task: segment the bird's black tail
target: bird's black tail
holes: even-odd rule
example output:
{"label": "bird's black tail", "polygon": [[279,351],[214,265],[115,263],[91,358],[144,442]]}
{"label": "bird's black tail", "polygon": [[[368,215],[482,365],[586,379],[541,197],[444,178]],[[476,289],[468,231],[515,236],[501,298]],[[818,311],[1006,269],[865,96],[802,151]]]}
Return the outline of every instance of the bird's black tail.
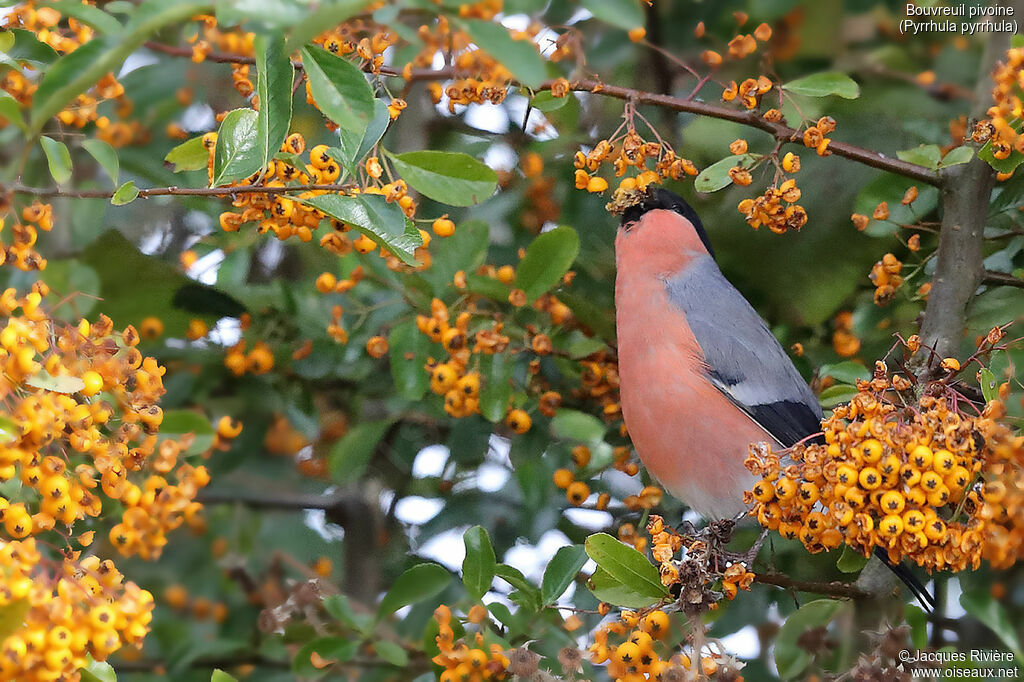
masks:
{"label": "bird's black tail", "polygon": [[874,553],[906,586],[915,597],[920,605],[926,612],[931,613],[935,607],[934,596],[930,594],[924,585],[905,563],[891,563],[888,554],[882,547],[876,547]]}

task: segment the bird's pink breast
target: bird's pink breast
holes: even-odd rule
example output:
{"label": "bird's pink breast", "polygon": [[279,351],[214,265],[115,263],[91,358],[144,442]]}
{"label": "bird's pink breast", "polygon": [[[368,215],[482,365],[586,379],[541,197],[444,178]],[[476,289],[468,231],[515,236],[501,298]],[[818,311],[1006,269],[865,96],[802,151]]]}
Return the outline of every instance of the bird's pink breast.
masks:
{"label": "bird's pink breast", "polygon": [[621,261],[631,257],[629,250],[621,250],[616,289],[616,310],[621,402],[625,422],[635,448],[648,470],[668,491],[705,516],[719,518],[736,515],[745,508],[741,497],[754,481],[743,465],[750,444],[771,437],[711,384],[703,364],[703,355],[681,311],[668,300],[663,280],[642,267],[629,267]]}

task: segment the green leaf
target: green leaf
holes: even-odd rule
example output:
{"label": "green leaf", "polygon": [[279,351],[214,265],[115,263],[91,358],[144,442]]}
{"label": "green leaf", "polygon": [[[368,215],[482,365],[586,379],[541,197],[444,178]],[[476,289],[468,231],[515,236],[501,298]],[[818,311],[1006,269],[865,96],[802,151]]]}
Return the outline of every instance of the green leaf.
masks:
{"label": "green leaf", "polygon": [[517,268],[515,286],[523,290],[531,303],[545,293],[559,284],[574,262],[579,252],[580,243],[578,234],[573,228],[566,226],[559,226],[538,236],[531,242]]}
{"label": "green leaf", "polygon": [[832,365],[823,365],[819,370],[819,375],[823,377],[831,377],[838,382],[849,384],[854,384],[859,380],[869,380],[871,377],[871,372],[867,367],[860,363],[848,360]]}
{"label": "green leaf", "polygon": [[492,195],[497,185],[497,175],[492,169],[471,156],[458,152],[424,150],[395,155],[388,154],[400,176],[412,187],[424,195],[438,202],[454,206],[468,206],[481,202]]}
{"label": "green leaf", "polygon": [[50,260],[47,266],[45,280],[52,290],[62,296],[71,295],[74,291],[83,294],[74,310],[57,308],[53,314],[56,318],[66,321],[75,322],[92,311],[101,293],[101,285],[99,273],[92,267],[76,258]]}
{"label": "green leaf", "polygon": [[1024,661],[1024,653],[1021,648],[1021,643],[1016,629],[1008,611],[1002,604],[995,600],[987,589],[962,593],[960,597],[960,604],[968,614],[975,618],[994,632],[1003,644],[1013,653],[1019,666]]}
{"label": "green leaf", "polygon": [[842,610],[849,607],[846,602],[827,599],[821,599],[807,603],[789,616],[783,624],[776,639],[774,657],[779,676],[784,679],[792,679],[801,674],[812,660],[811,655],[797,643],[799,639],[806,631],[825,626]]}
{"label": "green leaf", "polygon": [[405,667],[408,663],[409,658],[407,653],[403,647],[398,643],[386,640],[377,640],[373,645],[378,657],[394,666],[401,668]]}
{"label": "green leaf", "polygon": [[466,531],[463,536],[466,552],[462,567],[463,571],[463,582],[471,599],[478,602],[490,588],[495,575],[496,563],[495,553],[486,530],[479,526],[474,526]]}
{"label": "green leaf", "polygon": [[493,423],[501,422],[506,416],[512,391],[511,380],[514,367],[514,360],[509,354],[504,353],[482,355],[480,363],[480,372],[483,384],[479,392],[479,409],[482,416]]}
{"label": "green leaf", "polygon": [[856,573],[863,569],[869,559],[845,544],[842,553],[836,564],[839,571],[846,573]]}
{"label": "green leaf", "polygon": [[998,398],[998,382],[994,373],[989,368],[983,368],[979,373],[978,377],[983,396],[986,402],[994,400]]}
{"label": "green leaf", "polygon": [[194,438],[191,446],[184,451],[185,456],[197,455],[207,451],[213,446],[215,438],[215,431],[209,420],[201,414],[192,410],[168,410],[164,412],[158,436],[158,443],[168,439],[176,440],[188,434],[192,434]]}
{"label": "green leaf", "polygon": [[35,33],[24,29],[14,29],[0,33],[9,44],[0,50],[5,62],[21,70],[19,64],[26,63],[39,70],[48,66],[58,59],[60,55],[51,47],[47,44],[39,41]]}
{"label": "green leaf", "polygon": [[28,132],[28,127],[23,117],[19,103],[13,97],[3,92],[0,96],[0,119],[5,119],[13,124],[21,130],[26,133]]}
{"label": "green leaf", "polygon": [[388,419],[375,421],[363,422],[353,427],[343,438],[333,445],[328,456],[328,467],[332,480],[338,483],[345,483],[358,480],[364,473],[379,443],[393,422]]}
{"label": "green leaf", "polygon": [[743,155],[734,155],[724,158],[703,170],[696,178],[694,182],[694,189],[699,192],[708,193],[717,191],[731,184],[732,180],[728,173],[732,168],[737,166],[748,169],[758,160],[752,153]]}
{"label": "green leaf", "polygon": [[397,579],[383,599],[378,609],[378,619],[393,613],[401,607],[422,601],[437,595],[441,592],[450,584],[451,575],[446,568],[434,563],[422,563],[414,566],[407,570]]}
{"label": "green leaf", "polygon": [[[859,191],[854,203],[854,212],[866,215],[870,217],[878,204],[883,201],[887,202],[889,213],[889,220],[882,221],[871,219],[864,233],[872,236],[889,236],[899,229],[898,224],[912,224],[918,222],[938,205],[938,188],[923,185],[918,181],[888,173],[880,173]],[[901,203],[907,189],[913,186],[919,189],[918,197],[908,206]]]}
{"label": "green leaf", "polygon": [[477,19],[461,19],[452,21],[467,33],[475,44],[506,67],[519,82],[527,87],[537,89],[546,79],[546,69],[544,60],[539,53],[535,44],[530,41],[514,39],[507,28],[498,23]]}
{"label": "green leaf", "polygon": [[136,187],[133,181],[127,181],[116,190],[111,199],[111,204],[118,206],[130,203],[138,197],[139,191]]}
{"label": "green leaf", "polygon": [[849,401],[857,392],[856,386],[844,384],[836,384],[822,391],[819,395],[819,403],[824,407],[832,407]]}
{"label": "green leaf", "polygon": [[9,417],[5,415],[0,415],[0,445],[10,445],[20,440],[22,434],[20,429],[16,423]]}
{"label": "green leaf", "polygon": [[915,148],[907,150],[897,151],[897,157],[901,160],[928,168],[934,170],[938,167],[941,157],[941,151],[938,145],[930,144],[932,145],[920,145]]}
{"label": "green leaf", "polygon": [[644,26],[644,15],[639,3],[635,0],[583,0],[583,7],[592,13],[597,19],[627,31]]}
{"label": "green leaf", "polygon": [[353,132],[364,133],[374,113],[374,99],[373,92],[362,71],[352,63],[342,58],[338,57],[315,45],[307,45],[302,50],[303,65],[315,100],[319,109],[330,119],[339,126]]}
{"label": "green leaf", "polygon": [[955,148],[946,153],[940,161],[939,166],[943,168],[970,162],[974,157],[974,148],[964,145]]}
{"label": "green leaf", "polygon": [[835,95],[848,99],[856,99],[860,93],[858,84],[846,74],[836,71],[829,71],[810,75],[790,82],[783,85],[782,88],[797,94],[813,97],[820,97]]}
{"label": "green leaf", "polygon": [[554,97],[548,89],[539,93],[531,99],[530,106],[542,112],[552,112],[561,109],[569,100],[572,95],[567,95],[563,97]]}
{"label": "green leaf", "polygon": [[214,159],[213,177],[210,186],[217,187],[251,175],[261,168],[261,151],[257,122],[259,115],[256,111],[246,108],[231,110],[224,118],[218,130]]}
{"label": "green leaf", "polygon": [[414,319],[393,326],[388,337],[390,366],[397,394],[403,398],[416,401],[421,399],[429,387],[430,378],[425,368],[430,346],[429,339],[418,330]]}
{"label": "green leaf", "polygon": [[66,107],[73,99],[93,85],[107,72],[118,70],[128,56],[141,46],[152,34],[165,26],[174,24],[210,10],[211,4],[185,1],[171,2],[164,0],[147,0],[137,8],[133,17],[118,35],[94,38],[55,62],[46,72],[33,99],[30,131],[34,134],[42,130],[50,118]]}
{"label": "green leaf", "polygon": [[173,165],[173,172],[207,169],[209,155],[208,151],[204,145],[202,135],[186,141],[176,146],[165,156],[164,161]]}
{"label": "green leaf", "polygon": [[559,549],[552,558],[545,569],[541,585],[541,593],[543,604],[548,605],[555,603],[562,595],[574,580],[588,559],[585,548],[580,545],[570,545]]}
{"label": "green leaf", "polygon": [[565,440],[571,440],[589,444],[600,442],[603,438],[606,428],[604,424],[596,417],[588,413],[570,409],[559,409],[551,423],[551,429],[554,437]]}
{"label": "green leaf", "polygon": [[257,131],[259,154],[258,163],[248,174],[255,172],[267,164],[279,150],[288,133],[292,114],[293,67],[282,36],[257,35],[254,43],[257,72],[257,91],[260,107],[257,118]]}
{"label": "green leaf", "polygon": [[374,617],[370,614],[356,611],[352,606],[348,596],[341,594],[336,594],[325,597],[322,602],[325,610],[340,622],[350,628],[367,635],[372,634],[374,623]]}
{"label": "green leaf", "polygon": [[236,678],[220,669],[215,669],[212,674],[210,682],[237,682],[237,678]]}
{"label": "green leaf", "polygon": [[354,172],[354,166],[359,163],[380,140],[387,130],[391,120],[387,105],[382,99],[375,99],[373,116],[364,131],[353,131],[338,127],[339,145],[336,147],[328,147],[328,154],[345,167]]}
{"label": "green leaf", "polygon": [[625,584],[615,578],[605,570],[599,567],[593,574],[588,582],[588,588],[598,600],[617,606],[629,608],[641,608],[649,606],[659,601],[661,597],[655,597],[635,588],[634,586]]}
{"label": "green leaf", "polygon": [[496,575],[513,587],[515,591],[509,596],[523,607],[535,612],[540,610],[542,605],[540,592],[537,587],[530,583],[518,569],[504,564],[497,564],[496,569]]}
{"label": "green leaf", "polygon": [[353,226],[407,264],[415,264],[414,250],[422,245],[422,238],[414,224],[406,218],[397,202],[388,203],[382,195],[361,194],[353,196],[334,194],[325,194],[307,198],[294,197],[295,200],[317,208],[329,216]]}
{"label": "green leaf", "polygon": [[992,144],[991,140],[984,144],[977,153],[978,157],[987,163],[998,172],[1003,173],[1012,173],[1024,160],[1024,153],[1013,150],[1007,158],[1003,159],[995,159],[992,149]]}
{"label": "green leaf", "polygon": [[919,607],[912,604],[905,605],[904,618],[911,629],[911,641],[914,647],[918,649],[923,649],[927,647],[928,639],[927,627],[929,618],[927,613]]}
{"label": "green leaf", "polygon": [[97,138],[89,138],[82,143],[82,147],[95,159],[111,179],[115,186],[118,184],[119,174],[119,163],[117,151],[111,145],[104,141]]}
{"label": "green leaf", "polygon": [[72,164],[69,151],[64,143],[43,135],[40,139],[40,144],[46,157],[49,170],[52,177],[58,184],[62,184],[71,178]]}
{"label": "green leaf", "polygon": [[24,383],[31,387],[52,392],[67,394],[75,393],[82,390],[85,386],[84,382],[80,377],[68,375],[64,375],[52,376],[47,370],[43,369],[37,373],[25,379]]}
{"label": "green leaf", "polygon": [[122,29],[121,23],[109,14],[95,6],[83,4],[77,0],[52,0],[38,4],[43,7],[50,7],[58,10],[61,14],[75,19],[80,22],[89,26],[102,34],[114,35],[119,33]]}
{"label": "green leaf", "polygon": [[105,662],[90,660],[86,667],[82,668],[80,672],[82,682],[116,682],[117,678],[116,673],[112,666]]}
{"label": "green leaf", "polygon": [[585,544],[586,552],[591,559],[614,579],[642,595],[655,599],[667,596],[668,592],[661,582],[658,570],[645,556],[632,547],[626,545],[610,535],[603,533],[598,533],[587,537]]}
{"label": "green leaf", "polygon": [[360,644],[358,640],[339,637],[320,637],[309,642],[297,651],[292,662],[292,671],[297,675],[303,677],[321,676],[323,672],[312,664],[311,657],[314,652],[324,660],[344,662],[352,659],[357,652]]}
{"label": "green leaf", "polygon": [[21,598],[8,603],[0,607],[0,638],[4,639],[21,629],[24,625],[24,619],[30,607],[30,603],[26,598]]}

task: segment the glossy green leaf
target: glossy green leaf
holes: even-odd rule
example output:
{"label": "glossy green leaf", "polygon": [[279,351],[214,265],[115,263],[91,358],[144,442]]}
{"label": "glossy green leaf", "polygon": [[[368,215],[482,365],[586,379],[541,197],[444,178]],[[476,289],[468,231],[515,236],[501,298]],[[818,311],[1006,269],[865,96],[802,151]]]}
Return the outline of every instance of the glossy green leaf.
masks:
{"label": "glossy green leaf", "polygon": [[334,194],[327,194],[308,198],[295,198],[296,200],[317,208],[329,216],[353,226],[407,264],[415,264],[414,250],[422,244],[422,238],[414,224],[406,218],[397,202],[388,203],[382,195],[361,194],[353,196]]}
{"label": "glossy green leaf", "polygon": [[640,4],[637,0],[583,0],[583,7],[592,13],[597,19],[627,31],[644,26],[644,16]]}
{"label": "glossy green leaf", "polygon": [[429,386],[430,376],[424,369],[429,354],[430,346],[429,338],[419,332],[414,319],[393,326],[388,337],[390,367],[396,391],[403,398],[414,401],[422,399]]}
{"label": "glossy green leaf", "polygon": [[69,151],[64,143],[46,136],[40,137],[40,144],[44,152],[50,173],[53,178],[58,184],[62,184],[69,180],[72,172],[72,163]]}
{"label": "glossy green leaf", "polygon": [[[918,181],[888,173],[880,173],[860,190],[854,203],[854,212],[871,216],[876,206],[883,201],[887,202],[889,213],[889,220],[882,221],[871,219],[865,233],[871,236],[889,236],[899,229],[897,225],[916,223],[938,206],[938,190],[934,187],[924,186]],[[903,205],[901,201],[907,189],[913,186],[920,190],[916,199],[910,205]]]}
{"label": "glossy green leaf", "polygon": [[463,536],[466,553],[462,566],[463,572],[463,583],[471,599],[479,601],[490,588],[495,575],[496,563],[495,553],[486,530],[479,526],[474,526],[466,531]]}
{"label": "glossy green leaf", "polygon": [[109,143],[97,138],[88,138],[82,142],[82,147],[92,156],[111,179],[115,186],[118,184],[119,176],[119,161],[117,152]]}
{"label": "glossy green leaf", "polygon": [[845,384],[836,384],[822,391],[819,395],[819,403],[824,407],[832,407],[849,401],[857,392],[856,386]]}
{"label": "glossy green leaf", "polygon": [[206,169],[208,161],[208,151],[204,145],[202,135],[188,140],[176,146],[165,156],[164,161],[173,166],[172,170],[176,173],[183,171]]}
{"label": "glossy green leaf", "polygon": [[339,143],[337,147],[328,148],[328,154],[350,171],[354,171],[356,166],[381,139],[387,130],[391,120],[387,104],[382,99],[375,99],[373,116],[364,131],[353,131],[342,127],[338,128]]}
{"label": "glossy green leaf", "polygon": [[24,63],[36,69],[41,69],[47,67],[59,58],[60,54],[47,44],[39,41],[35,33],[24,29],[13,29],[0,32],[0,36],[4,36],[5,47],[0,47],[0,62],[5,63],[21,71],[20,65]]}
{"label": "glossy green leaf", "polygon": [[30,129],[32,133],[40,132],[50,119],[69,104],[73,99],[93,85],[107,72],[116,71],[129,55],[137,49],[154,33],[163,27],[209,11],[211,4],[187,1],[171,2],[164,0],[146,0],[136,10],[132,18],[118,35],[95,37],[74,51],[61,57],[46,72],[34,96]]}
{"label": "glossy green leaf", "polygon": [[90,660],[88,664],[80,670],[80,673],[82,682],[117,682],[116,672],[109,663]]}
{"label": "glossy green leaf", "polygon": [[1012,150],[1009,156],[1003,159],[996,159],[992,150],[992,143],[988,140],[977,153],[977,156],[988,164],[997,171],[1001,173],[1012,173],[1022,163],[1024,163],[1024,153],[1014,150]]}
{"label": "glossy green leaf", "polygon": [[176,440],[190,433],[194,438],[191,446],[183,452],[187,456],[200,454],[210,449],[214,443],[215,437],[214,427],[205,416],[195,411],[181,409],[183,410],[165,410],[163,416],[158,437],[159,442],[168,439]]}
{"label": "glossy green leaf", "polygon": [[998,398],[998,382],[994,373],[989,368],[982,368],[978,374],[979,382],[984,398],[986,402],[994,400]]}
{"label": "glossy green leaf", "polygon": [[441,203],[456,206],[468,206],[481,202],[492,195],[497,185],[497,174],[486,165],[469,155],[459,152],[424,150],[395,155],[388,155],[398,173],[410,186],[426,196]]}
{"label": "glossy green leaf", "polygon": [[841,555],[837,561],[836,566],[839,570],[845,573],[856,573],[863,569],[869,559],[845,544]]}
{"label": "glossy green leaf", "polygon": [[589,444],[601,441],[604,435],[606,428],[603,422],[595,416],[588,413],[570,409],[559,409],[551,423],[551,429],[554,436],[559,439],[576,441]]}
{"label": "glossy green leaf", "polygon": [[533,301],[559,284],[563,276],[569,271],[579,252],[580,243],[578,234],[573,228],[566,226],[559,226],[536,237],[527,249],[516,270],[515,286],[525,292],[529,303]]}
{"label": "glossy green leaf", "polygon": [[279,150],[288,133],[292,114],[292,105],[293,67],[282,36],[257,35],[254,46],[256,55],[257,83],[256,87],[260,105],[257,120],[257,132],[259,153],[257,162],[249,174],[256,172],[270,161]]}
{"label": "glossy green leaf", "polygon": [[748,169],[758,160],[752,153],[742,155],[734,155],[724,158],[703,170],[694,180],[694,189],[700,192],[708,193],[717,191],[731,184],[732,180],[728,173],[732,168],[737,166]]}
{"label": "glossy green leaf", "polygon": [[797,642],[806,631],[825,626],[842,610],[849,607],[849,603],[828,599],[820,599],[804,605],[786,619],[781,628],[775,642],[774,657],[779,675],[782,679],[792,679],[800,675],[811,662],[812,656]]}
{"label": "glossy green leaf", "polygon": [[349,18],[359,13],[369,4],[368,0],[327,0],[313,5],[307,10],[304,18],[293,26],[287,41],[287,51],[291,53],[296,51],[307,42],[324,31],[325,27],[337,26]]}
{"label": "glossy green leaf", "polygon": [[358,480],[364,473],[379,443],[393,423],[390,419],[358,423],[343,438],[333,445],[328,456],[328,467],[332,480],[339,484]]}
{"label": "glossy green leaf", "polygon": [[603,533],[598,533],[587,537],[585,544],[586,552],[591,559],[614,579],[640,594],[655,599],[667,596],[668,592],[661,582],[658,570],[645,556],[632,547],[624,544],[610,535]]}
{"label": "glossy green leaf", "polygon": [[25,379],[24,383],[28,386],[42,390],[65,394],[71,394],[82,390],[85,385],[83,380],[79,376],[63,375],[53,376],[44,369]]}
{"label": "glossy green leaf", "polygon": [[535,586],[517,569],[506,564],[497,564],[496,569],[496,575],[514,588],[514,592],[510,594],[511,598],[522,606],[532,611],[539,611],[542,605],[540,590]]}
{"label": "glossy green leaf", "polygon": [[25,617],[31,605],[28,599],[21,598],[8,603],[0,607],[0,638],[5,639],[23,627]]}
{"label": "glossy green leaf", "polygon": [[18,425],[10,417],[0,414],[0,445],[10,445],[18,441],[21,437],[21,431]]}
{"label": "glossy green leaf", "polygon": [[652,595],[630,584],[626,584],[618,580],[605,570],[599,567],[593,574],[588,582],[588,587],[594,596],[599,600],[617,606],[628,608],[642,608],[653,605],[659,601],[660,597]]}
{"label": "glossy green leaf", "polygon": [[871,377],[871,371],[864,365],[858,362],[848,360],[833,364],[823,365],[819,370],[819,375],[823,377],[830,377],[839,382],[849,384],[854,384],[859,380],[869,380]]}
{"label": "glossy green leaf", "polygon": [[28,133],[28,127],[23,117],[19,103],[13,97],[3,92],[0,96],[0,118],[10,122],[24,132]]}
{"label": "glossy green leaf", "polygon": [[571,545],[560,548],[552,558],[545,569],[541,585],[542,600],[544,605],[554,604],[565,592],[569,586],[573,582],[588,559],[585,549],[582,545]]}
{"label": "glossy green leaf", "polygon": [[262,156],[257,121],[259,116],[257,111],[246,108],[232,110],[224,117],[218,130],[214,159],[213,177],[210,187],[217,187],[250,176],[260,168]]}
{"label": "glossy green leaf", "polygon": [[313,95],[318,107],[327,117],[346,130],[362,134],[366,130],[374,112],[374,99],[373,92],[362,71],[352,63],[342,58],[338,57],[315,45],[307,45],[302,50],[303,63]]}
{"label": "glossy green leaf", "polygon": [[846,74],[836,71],[828,71],[814,74],[791,81],[783,85],[782,88],[796,94],[813,97],[823,97],[831,95],[836,95],[848,99],[856,99],[860,93],[858,84]]}
{"label": "glossy green leaf", "polygon": [[451,574],[442,566],[432,563],[422,563],[412,567],[399,576],[383,599],[378,610],[378,618],[392,614],[401,607],[428,599],[441,593],[451,583]]}
{"label": "glossy green leaf", "polygon": [[323,606],[327,613],[346,626],[367,635],[372,633],[374,622],[373,614],[355,610],[352,605],[348,596],[341,594],[327,595],[323,600]]}
{"label": "glossy green leaf", "polygon": [[409,657],[404,648],[399,644],[395,642],[387,640],[378,640],[373,643],[374,648],[378,657],[394,666],[401,668],[405,667],[408,663]]}
{"label": "glossy green leaf", "polygon": [[924,610],[914,604],[909,604],[904,607],[904,619],[911,629],[910,635],[913,646],[918,649],[923,649],[927,647],[928,641],[928,615]]}
{"label": "glossy green leaf", "polygon": [[130,203],[138,197],[139,191],[135,185],[134,181],[127,181],[116,190],[111,199],[111,204],[118,206]]}
{"label": "glossy green leaf", "polygon": [[210,682],[237,682],[237,678],[219,669],[215,669],[212,674]]}
{"label": "glossy green leaf", "polygon": [[551,112],[559,110],[566,105],[572,96],[556,97],[548,90],[544,90],[533,97],[529,103],[532,107],[542,112]]}
{"label": "glossy green leaf", "polygon": [[493,57],[509,70],[520,83],[531,88],[539,88],[546,78],[546,64],[532,41],[514,39],[508,28],[494,22],[477,19],[463,19],[452,21],[467,33],[475,44]]}
{"label": "glossy green leaf", "polygon": [[918,147],[907,150],[897,151],[897,157],[901,160],[928,168],[933,170],[938,167],[941,157],[941,151],[938,145],[930,144],[932,145],[919,145]]}
{"label": "glossy green leaf", "polygon": [[969,146],[964,145],[952,149],[944,155],[939,163],[939,167],[943,168],[970,162],[974,157],[975,152],[973,148]]}
{"label": "glossy green leaf", "polygon": [[482,355],[480,363],[480,371],[482,383],[479,393],[479,407],[481,415],[495,424],[505,419],[512,391],[511,380],[514,364],[513,357],[506,353]]}

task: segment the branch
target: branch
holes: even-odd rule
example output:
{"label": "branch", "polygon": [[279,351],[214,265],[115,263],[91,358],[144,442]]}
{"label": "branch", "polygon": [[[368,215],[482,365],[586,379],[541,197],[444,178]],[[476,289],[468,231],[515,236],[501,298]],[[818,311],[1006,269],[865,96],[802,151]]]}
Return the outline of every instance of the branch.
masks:
{"label": "branch", "polygon": [[[145,198],[160,196],[190,196],[228,198],[240,194],[285,194],[295,192],[314,191],[342,192],[351,190],[357,186],[350,184],[313,184],[309,185],[275,186],[247,185],[213,188],[165,187],[139,189],[138,197]],[[66,190],[58,188],[38,188],[15,184],[6,189],[17,194],[25,194],[41,197],[97,198],[104,199],[111,199],[117,190]],[[0,184],[0,194],[5,190],[4,186]]]}
{"label": "branch", "polygon": [[257,509],[296,510],[313,510],[334,511],[343,507],[349,499],[348,495],[338,493],[332,494],[281,493],[277,494],[267,491],[223,491],[202,489],[199,493],[197,499],[204,504],[240,504]]}
{"label": "branch", "polygon": [[983,275],[981,281],[984,284],[999,286],[1007,286],[1020,288],[1024,288],[1024,279],[1019,278],[1007,273],[989,270],[986,270]]}
{"label": "branch", "polygon": [[863,600],[872,597],[870,593],[859,588],[854,583],[834,582],[818,582],[797,580],[783,574],[773,573],[756,573],[754,581],[758,583],[772,585],[797,591],[810,592],[823,595],[858,600]]}
{"label": "branch", "polygon": [[[802,139],[798,130],[781,123],[772,123],[766,120],[756,111],[737,110],[673,96],[653,93],[626,87],[604,84],[596,80],[580,79],[569,83],[572,90],[610,97],[626,101],[660,107],[670,110],[696,114],[735,122],[767,132],[780,142],[790,143]],[[844,142],[832,141],[828,149],[836,155],[882,170],[904,176],[930,185],[939,186],[942,181],[938,173],[927,168]],[[437,69],[412,69],[408,80],[446,80],[461,75],[452,68]],[[192,57],[192,48],[181,48],[148,41],[145,46],[151,50],[178,57]],[[222,63],[255,64],[254,58],[241,55],[210,52],[206,60]],[[401,70],[384,66],[374,72],[391,77],[403,77]],[[550,90],[556,80],[549,80],[541,85],[538,90]],[[302,68],[301,62],[292,62],[296,68]],[[372,72],[369,64],[363,69]],[[513,81],[510,85],[519,86]]]}

